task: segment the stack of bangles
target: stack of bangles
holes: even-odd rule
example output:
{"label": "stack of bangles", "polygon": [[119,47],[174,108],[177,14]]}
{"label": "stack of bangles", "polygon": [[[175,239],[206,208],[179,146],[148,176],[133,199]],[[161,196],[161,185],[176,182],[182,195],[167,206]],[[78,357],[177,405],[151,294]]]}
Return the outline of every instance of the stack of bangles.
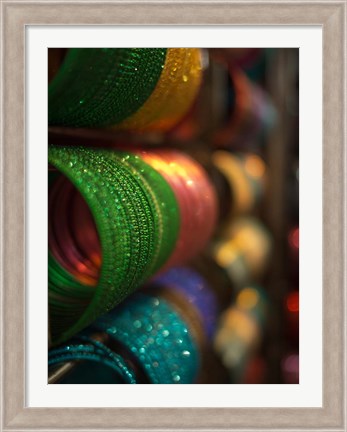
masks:
{"label": "stack of bangles", "polygon": [[214,342],[214,346],[216,351],[220,356],[225,367],[229,369],[233,377],[233,382],[242,381],[241,377],[244,373],[247,365],[253,353],[260,343],[266,322],[266,318],[269,305],[269,300],[266,291],[259,286],[252,284],[242,289],[237,296],[234,304],[224,311],[220,319]]}
{"label": "stack of bangles", "polygon": [[215,190],[202,166],[186,154],[173,150],[157,150],[155,151],[141,151],[140,155],[142,159],[160,173],[166,180],[174,192],[179,205],[180,210],[181,224],[179,234],[175,249],[165,266],[162,270],[181,264],[186,263],[204,249],[214,230],[217,222],[217,209],[218,203]]}
{"label": "stack of bangles", "polygon": [[220,150],[212,153],[212,160],[213,164],[224,177],[229,187],[228,191],[229,195],[228,200],[230,203],[228,214],[226,217],[227,220],[237,215],[251,212],[261,200],[264,192],[266,180],[266,166],[264,162],[258,155],[249,153],[245,154],[232,154],[228,151]]}
{"label": "stack of bangles", "polygon": [[249,80],[246,74],[240,69],[236,67],[230,67],[229,72],[230,77],[234,94],[234,104],[228,124],[221,130],[216,133],[214,137],[214,146],[221,148],[227,148],[251,142],[260,135],[265,133],[273,127],[276,119],[276,112],[273,105],[261,87]]}
{"label": "stack of bangles", "polygon": [[164,131],[170,129],[188,113],[197,95],[202,80],[201,53],[199,49],[189,48],[116,48],[95,49],[89,48],[80,48],[76,49],[49,49],[50,79],[48,91],[49,125],[54,126],[89,127],[112,127],[142,131]]}
{"label": "stack of bangles", "polygon": [[[94,334],[90,335],[86,331],[71,339],[68,344],[57,347],[50,351],[48,360],[49,370],[54,383],[57,379],[59,383],[85,383],[86,375],[88,378],[88,383],[120,383],[133,384],[137,383],[134,371],[130,369],[126,361],[118,354],[113,351],[104,343],[93,338]],[[67,365],[69,373],[64,373],[63,377],[55,376],[55,372],[63,365]],[[87,368],[88,372],[85,376],[84,368]]]}
{"label": "stack of bangles", "polygon": [[219,311],[219,306],[217,303],[217,298],[214,291],[209,285],[205,278],[192,268],[186,267],[174,267],[151,281],[151,288],[156,287],[159,291],[159,295],[171,300],[172,304],[181,304],[185,312],[189,314],[195,322],[200,322],[200,326],[203,334],[199,339],[208,342],[212,340],[216,329],[217,318]]}
{"label": "stack of bangles", "polygon": [[49,305],[51,336],[53,344],[61,343],[93,322],[98,316],[112,309],[149,278],[170,265],[178,265],[195,255],[205,246],[211,235],[216,222],[217,204],[215,193],[202,167],[188,157],[176,152],[147,152],[143,157],[130,153],[75,147],[49,146],[50,177],[49,198]]}
{"label": "stack of bangles", "polygon": [[89,383],[119,383],[184,384],[195,383],[199,369],[200,359],[198,342],[194,336],[196,324],[178,311],[176,307],[160,295],[137,293],[111,312],[100,317],[92,326],[64,345],[49,350],[49,369],[68,365],[72,366],[71,371],[60,383],[76,383],[80,382]]}
{"label": "stack of bangles", "polygon": [[214,242],[211,248],[211,255],[215,261],[227,274],[235,290],[239,290],[252,281],[262,277],[267,268],[272,247],[272,243],[270,234],[264,225],[257,219],[253,217],[241,217],[235,219],[224,232],[224,236]]}

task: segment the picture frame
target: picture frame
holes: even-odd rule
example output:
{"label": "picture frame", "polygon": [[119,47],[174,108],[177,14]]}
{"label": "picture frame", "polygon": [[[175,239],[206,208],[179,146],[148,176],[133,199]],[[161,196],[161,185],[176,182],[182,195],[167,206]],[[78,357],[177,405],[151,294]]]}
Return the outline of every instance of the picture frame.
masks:
{"label": "picture frame", "polygon": [[[346,134],[346,1],[270,2],[257,1],[221,2],[180,2],[179,9],[176,2],[119,1],[49,2],[3,1],[1,7],[3,28],[2,39],[2,109],[1,184],[2,232],[1,265],[2,283],[1,310],[1,431],[47,430],[217,430],[346,430],[346,270],[345,266],[346,248],[346,163],[345,156]],[[32,25],[104,25],[108,24],[159,25],[318,25],[323,26],[323,269],[323,408],[31,408],[25,407],[25,351],[26,331],[25,327],[26,241],[25,221],[26,189],[25,164],[26,159],[25,136],[25,27]]]}

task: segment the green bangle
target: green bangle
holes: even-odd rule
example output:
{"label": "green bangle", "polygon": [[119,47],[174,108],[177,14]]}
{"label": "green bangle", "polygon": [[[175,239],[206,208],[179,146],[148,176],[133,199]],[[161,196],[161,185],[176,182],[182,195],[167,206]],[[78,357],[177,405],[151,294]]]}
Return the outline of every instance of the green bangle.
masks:
{"label": "green bangle", "polygon": [[119,123],[133,114],[142,106],[152,93],[158,81],[165,63],[167,49],[133,48],[106,48],[102,49],[88,48],[75,48],[69,50],[58,72],[48,86],[48,120],[50,125],[57,125],[79,127],[93,127],[113,125]]}
{"label": "green bangle", "polygon": [[[176,198],[172,190],[162,175],[148,164],[140,157],[134,154],[121,152],[111,154],[113,158],[122,158],[122,162],[130,167],[132,174],[138,178],[147,189],[151,195],[155,206],[155,215],[160,218],[159,227],[162,236],[158,240],[158,248],[160,251],[151,275],[162,267],[166,262],[170,256],[172,251],[172,245],[176,245],[180,223],[178,212],[180,212]],[[169,188],[171,193],[167,193]],[[151,185],[155,185],[154,189]]]}
{"label": "green bangle", "polygon": [[98,233],[102,252],[102,261],[99,280],[95,287],[84,285],[68,272],[49,253],[49,301],[52,336],[53,343],[62,342],[92,322],[101,314],[111,309],[131,293],[166,262],[175,245],[179,228],[179,208],[172,190],[162,176],[141,160],[138,156],[102,150],[95,150],[87,148],[49,146],[49,162],[61,172],[75,186],[86,202],[93,216]]}

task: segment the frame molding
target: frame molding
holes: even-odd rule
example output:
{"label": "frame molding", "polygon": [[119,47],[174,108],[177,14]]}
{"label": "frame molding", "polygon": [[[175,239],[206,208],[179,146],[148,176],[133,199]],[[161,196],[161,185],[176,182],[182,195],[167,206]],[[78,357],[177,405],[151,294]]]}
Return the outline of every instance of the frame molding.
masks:
{"label": "frame molding", "polygon": [[[82,2],[48,1],[34,2],[8,0],[2,2],[2,99],[1,194],[2,222],[1,272],[2,276],[1,325],[1,431],[46,430],[162,430],[309,430],[346,431],[345,405],[346,401],[346,273],[345,269],[346,247],[346,204],[345,195],[346,173],[344,144],[346,146],[346,1],[268,2],[257,1],[193,2],[102,1],[88,0]],[[69,24],[136,24],[247,25],[323,25],[323,288],[323,408],[136,408],[25,408],[25,272],[21,271],[25,266],[25,26],[34,25]]]}

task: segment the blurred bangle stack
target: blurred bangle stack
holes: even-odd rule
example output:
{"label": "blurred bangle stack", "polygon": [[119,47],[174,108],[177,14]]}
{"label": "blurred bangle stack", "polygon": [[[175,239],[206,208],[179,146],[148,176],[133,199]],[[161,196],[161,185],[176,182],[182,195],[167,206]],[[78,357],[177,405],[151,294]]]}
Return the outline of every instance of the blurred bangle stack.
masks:
{"label": "blurred bangle stack", "polygon": [[270,384],[277,383],[294,384],[299,382],[299,174],[298,49],[101,48],[97,49],[49,49],[48,80],[48,179],[48,297],[49,301],[48,384]]}

